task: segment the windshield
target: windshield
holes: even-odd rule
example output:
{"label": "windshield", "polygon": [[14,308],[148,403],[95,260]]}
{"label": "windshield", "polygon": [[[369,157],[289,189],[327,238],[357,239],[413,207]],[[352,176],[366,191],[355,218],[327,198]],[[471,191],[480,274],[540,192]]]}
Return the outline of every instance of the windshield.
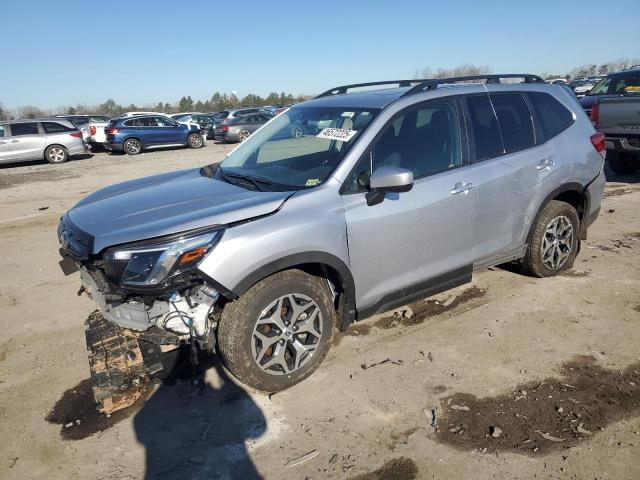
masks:
{"label": "windshield", "polygon": [[271,120],[258,130],[228,156],[220,165],[218,176],[227,181],[242,175],[261,182],[261,189],[277,190],[298,189],[316,186],[324,182],[339,164],[349,149],[377,114],[379,110],[336,107],[297,107],[284,112]]}
{"label": "windshield", "polygon": [[640,93],[640,73],[628,73],[630,74],[618,75],[613,75],[605,78],[598,82],[589,93],[589,95],[619,94],[632,93]]}

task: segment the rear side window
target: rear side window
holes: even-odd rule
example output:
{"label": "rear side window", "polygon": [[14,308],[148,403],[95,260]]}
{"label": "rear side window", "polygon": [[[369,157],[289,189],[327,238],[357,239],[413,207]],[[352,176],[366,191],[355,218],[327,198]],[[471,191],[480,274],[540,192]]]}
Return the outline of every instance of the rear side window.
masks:
{"label": "rear side window", "polygon": [[33,135],[39,135],[38,127],[37,123],[17,123],[11,125],[11,130],[12,136]]}
{"label": "rear side window", "polygon": [[479,161],[488,159],[505,154],[501,135],[497,119],[490,101],[488,95],[479,95],[467,97],[467,104],[471,123],[471,127],[475,148],[475,160]]}
{"label": "rear side window", "polygon": [[534,128],[531,116],[525,101],[521,94],[491,94],[491,99],[499,124],[506,154],[511,153],[526,149],[535,146]]}
{"label": "rear side window", "polygon": [[542,136],[541,141],[543,142],[553,137],[565,129],[574,122],[572,113],[557,100],[547,93],[539,92],[529,92],[527,95],[531,104]]}
{"label": "rear side window", "polygon": [[46,133],[51,134],[67,132],[74,131],[74,129],[66,126],[62,124],[55,122],[43,122],[42,124]]}

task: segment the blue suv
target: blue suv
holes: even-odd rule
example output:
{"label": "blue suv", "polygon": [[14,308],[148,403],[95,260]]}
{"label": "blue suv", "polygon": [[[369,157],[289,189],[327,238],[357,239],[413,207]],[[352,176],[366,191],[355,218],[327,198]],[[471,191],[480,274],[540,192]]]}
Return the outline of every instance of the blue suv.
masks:
{"label": "blue suv", "polygon": [[105,128],[106,140],[105,146],[108,150],[117,151],[123,151],[131,156],[141,153],[143,149],[172,146],[187,146],[191,148],[202,148],[205,144],[202,130],[198,126],[181,124],[161,115],[148,115],[114,119],[109,122]]}

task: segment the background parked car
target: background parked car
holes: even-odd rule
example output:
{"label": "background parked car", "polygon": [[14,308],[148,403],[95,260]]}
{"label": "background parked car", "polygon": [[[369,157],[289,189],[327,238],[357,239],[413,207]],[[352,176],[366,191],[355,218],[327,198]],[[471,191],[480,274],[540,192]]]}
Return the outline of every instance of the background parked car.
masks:
{"label": "background parked car", "polygon": [[120,115],[120,118],[127,117],[140,116],[157,115],[161,116],[168,117],[168,115],[163,113],[153,112],[135,111],[131,111],[133,112],[125,112]]}
{"label": "background parked car", "polygon": [[258,113],[225,119],[216,125],[214,139],[226,142],[241,142],[247,139],[250,135],[267,122],[273,117],[266,113]]}
{"label": "background parked car", "polygon": [[68,120],[82,132],[85,142],[89,142],[89,133],[87,125],[91,122],[109,122],[109,117],[102,115],[58,115],[54,117],[57,118]]}
{"label": "background parked car", "polygon": [[105,148],[114,151],[123,151],[131,156],[141,153],[144,149],[151,148],[175,146],[187,146],[191,148],[200,148],[205,145],[201,129],[197,126],[181,124],[163,115],[150,115],[113,119],[105,128],[106,139]]}
{"label": "background parked car", "polygon": [[205,132],[207,139],[214,139],[215,121],[215,116],[212,114],[190,113],[183,113],[181,114],[172,115],[172,118],[177,122],[188,125],[196,125]]}
{"label": "background parked car", "polygon": [[596,83],[585,79],[580,79],[578,80],[574,80],[569,83],[569,87],[573,90],[577,97],[580,98],[585,95],[591,90]]}
{"label": "background parked car", "polygon": [[26,120],[16,120],[0,122],[0,163],[4,163],[45,159],[51,163],[64,163],[70,156],[87,153],[87,149],[82,134],[75,125],[65,119],[57,118],[50,119]]}
{"label": "background parked car", "polygon": [[220,111],[214,114],[216,119],[220,120],[225,119],[229,119],[245,115],[250,114],[260,113],[261,108],[239,108],[235,109],[229,109]]}

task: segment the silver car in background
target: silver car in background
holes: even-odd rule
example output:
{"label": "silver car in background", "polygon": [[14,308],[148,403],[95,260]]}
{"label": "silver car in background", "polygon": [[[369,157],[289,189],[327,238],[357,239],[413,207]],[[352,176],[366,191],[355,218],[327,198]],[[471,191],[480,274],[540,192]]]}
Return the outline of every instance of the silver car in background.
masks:
{"label": "silver car in background", "polygon": [[88,150],[82,134],[74,124],[67,120],[56,118],[49,119],[19,120],[4,121],[0,122],[0,163],[40,160],[44,159],[53,164],[64,163],[71,156],[85,154]]}

